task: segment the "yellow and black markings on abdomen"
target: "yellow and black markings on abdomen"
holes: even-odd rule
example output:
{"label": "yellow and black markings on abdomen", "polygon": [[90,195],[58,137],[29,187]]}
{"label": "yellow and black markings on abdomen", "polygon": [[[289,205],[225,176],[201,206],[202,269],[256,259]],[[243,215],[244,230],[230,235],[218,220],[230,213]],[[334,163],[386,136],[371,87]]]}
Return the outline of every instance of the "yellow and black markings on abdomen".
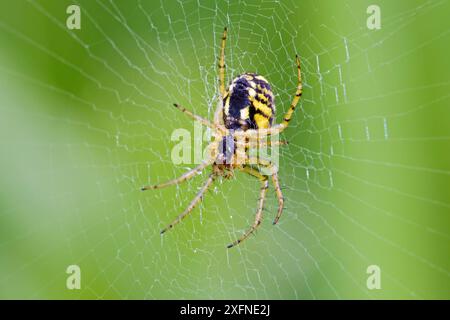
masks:
{"label": "yellow and black markings on abdomen", "polygon": [[240,130],[250,129],[269,128],[273,122],[275,112],[274,97],[269,83],[264,77],[251,73],[245,73],[235,78],[231,83],[223,99],[224,110],[223,114],[225,126],[229,129]]}

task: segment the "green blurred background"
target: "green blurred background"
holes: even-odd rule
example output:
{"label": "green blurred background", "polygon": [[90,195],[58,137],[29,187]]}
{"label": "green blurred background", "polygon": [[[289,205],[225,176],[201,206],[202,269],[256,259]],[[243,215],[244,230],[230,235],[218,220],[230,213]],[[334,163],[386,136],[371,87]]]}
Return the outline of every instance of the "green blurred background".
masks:
{"label": "green blurred background", "polygon": [[[183,299],[307,299],[450,298],[450,125],[449,95],[450,3],[446,1],[376,1],[381,9],[381,30],[368,30],[366,9],[373,1],[197,1],[21,1],[0,0],[0,298],[114,299]],[[158,231],[185,208],[208,173],[180,186],[156,191],[139,192],[141,185],[162,181],[182,174],[189,166],[172,164],[170,154],[175,143],[170,138],[174,129],[183,128],[193,132],[192,122],[170,105],[179,102],[203,116],[211,118],[217,101],[217,57],[221,32],[226,24],[230,29],[226,55],[228,79],[244,71],[256,71],[269,79],[276,94],[279,121],[295,90],[294,54],[299,53],[303,64],[304,97],[291,125],[282,136],[291,143],[281,151],[280,170],[287,206],[278,226],[270,225],[277,208],[274,193],[270,190],[264,221],[257,235],[229,251],[225,246],[239,236],[254,219],[259,184],[250,177],[237,173],[236,180],[217,184],[201,206],[172,231],[161,237]],[[66,29],[66,9],[71,3],[81,6],[81,30]],[[81,290],[66,289],[66,268],[73,263],[81,267]],[[371,290],[366,287],[368,265],[378,265],[381,270],[381,290]]]}

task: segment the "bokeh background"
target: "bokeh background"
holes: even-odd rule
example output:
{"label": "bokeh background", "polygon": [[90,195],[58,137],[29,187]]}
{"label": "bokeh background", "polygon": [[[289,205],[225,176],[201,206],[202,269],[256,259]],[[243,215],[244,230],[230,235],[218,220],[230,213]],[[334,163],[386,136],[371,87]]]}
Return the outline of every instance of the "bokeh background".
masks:
{"label": "bokeh background", "polygon": [[[368,30],[366,9],[373,1],[355,0],[325,1],[64,1],[1,1],[0,10],[0,298],[79,299],[212,299],[370,299],[450,299],[450,125],[449,93],[450,83],[450,36],[450,1],[376,1],[381,9],[381,30]],[[208,172],[183,185],[156,191],[139,192],[141,185],[155,183],[180,175],[191,166],[171,163],[172,131],[185,127],[195,140],[193,123],[170,105],[179,102],[202,116],[211,118],[217,102],[217,58],[221,33],[226,24],[230,30],[226,53],[228,79],[244,71],[256,71],[269,79],[275,92],[279,121],[295,90],[294,54],[301,55],[304,81],[303,100],[283,138],[291,143],[281,151],[280,173],[287,206],[278,226],[270,224],[277,208],[273,189],[269,193],[264,221],[258,233],[231,251],[225,248],[253,222],[258,194],[258,181],[239,173],[234,180],[216,184],[201,206],[173,230],[161,237],[158,231],[185,208]],[[71,3],[81,6],[81,30],[66,29],[66,9]],[[81,267],[81,290],[66,289],[66,268],[73,263]],[[366,267],[377,264],[381,270],[381,290],[368,290]]]}

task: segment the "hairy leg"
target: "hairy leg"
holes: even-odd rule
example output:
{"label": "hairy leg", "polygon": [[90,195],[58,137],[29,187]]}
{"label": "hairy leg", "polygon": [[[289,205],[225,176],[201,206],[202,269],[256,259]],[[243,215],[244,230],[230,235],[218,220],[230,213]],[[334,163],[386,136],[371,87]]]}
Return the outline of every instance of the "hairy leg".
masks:
{"label": "hairy leg", "polygon": [[270,174],[272,178],[272,182],[274,186],[277,197],[278,203],[278,211],[276,216],[273,222],[273,224],[277,224],[281,216],[284,206],[284,197],[282,193],[279,181],[278,173],[278,169],[276,165],[274,165],[271,161],[264,159],[253,157],[249,157],[247,162],[256,165],[260,165],[269,169],[270,170]]}
{"label": "hairy leg", "polygon": [[283,127],[282,131],[283,130],[288,126],[289,122],[291,119],[294,111],[301,97],[302,93],[302,87],[301,70],[300,61],[298,55],[296,55],[297,73],[298,80],[295,94],[290,106],[284,117],[282,122],[281,125]]}
{"label": "hairy leg", "polygon": [[168,230],[172,228],[188,215],[195,207],[198,203],[202,201],[204,194],[211,185],[215,179],[215,175],[211,174],[210,174],[208,178],[205,182],[200,190],[195,197],[191,202],[187,208],[174,220],[167,226],[161,231],[161,234],[165,233]]}
{"label": "hairy leg", "polygon": [[275,190],[277,196],[278,204],[278,211],[276,216],[273,222],[274,225],[277,224],[281,216],[284,206],[284,199],[280,186],[279,182],[278,173],[273,173],[272,176],[272,180]]}
{"label": "hairy leg", "polygon": [[222,99],[223,98],[225,94],[225,67],[226,69],[225,60],[225,49],[227,37],[227,27],[225,27],[223,33],[221,41],[221,45],[219,61],[218,65],[219,69],[219,88]]}
{"label": "hairy leg", "polygon": [[257,211],[255,216],[255,220],[251,227],[239,238],[232,243],[227,246],[227,249],[237,245],[243,241],[258,228],[261,223],[262,219],[262,214],[267,191],[268,187],[268,180],[267,176],[262,175],[258,170],[248,167],[244,167],[240,170],[256,177],[260,180],[261,185],[260,192],[260,196],[258,202],[258,206]]}
{"label": "hairy leg", "polygon": [[166,182],[161,184],[145,186],[141,188],[142,191],[154,189],[158,189],[177,184],[181,183],[194,177],[198,173],[202,171],[205,168],[213,163],[217,157],[219,141],[215,141],[211,143],[207,147],[209,154],[209,158],[204,161],[196,167],[190,170],[179,177]]}
{"label": "hairy leg", "polygon": [[211,162],[210,161],[206,161],[201,163],[201,164],[185,173],[179,177],[160,184],[155,185],[151,185],[145,186],[141,188],[142,191],[163,188],[171,185],[175,185],[183,182],[192,178],[197,174],[203,170],[205,168],[211,164]]}
{"label": "hairy leg", "polygon": [[214,115],[214,125],[220,125],[220,119],[222,114],[223,100],[225,97],[226,92],[225,89],[225,67],[226,69],[225,60],[225,48],[227,36],[227,29],[225,26],[221,41],[221,46],[219,60],[218,64],[219,70],[219,91],[220,95],[219,99]]}
{"label": "hairy leg", "polygon": [[175,103],[174,106],[181,111],[187,115],[191,118],[208,127],[209,127],[214,130],[219,130],[223,132],[226,131],[226,128],[220,124],[216,125],[212,123],[208,120],[204,118],[193,113],[182,106],[178,104]]}

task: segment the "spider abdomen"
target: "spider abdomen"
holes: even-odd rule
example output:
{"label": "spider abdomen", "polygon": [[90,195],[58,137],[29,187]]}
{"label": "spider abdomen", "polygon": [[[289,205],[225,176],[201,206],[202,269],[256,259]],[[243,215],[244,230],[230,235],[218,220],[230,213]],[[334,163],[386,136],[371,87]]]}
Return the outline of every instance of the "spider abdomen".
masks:
{"label": "spider abdomen", "polygon": [[237,77],[231,82],[223,100],[224,109],[223,116],[224,123],[226,128],[236,130],[240,130],[268,128],[272,125],[275,112],[274,97],[270,85],[266,79],[259,75],[251,73],[246,73]]}

